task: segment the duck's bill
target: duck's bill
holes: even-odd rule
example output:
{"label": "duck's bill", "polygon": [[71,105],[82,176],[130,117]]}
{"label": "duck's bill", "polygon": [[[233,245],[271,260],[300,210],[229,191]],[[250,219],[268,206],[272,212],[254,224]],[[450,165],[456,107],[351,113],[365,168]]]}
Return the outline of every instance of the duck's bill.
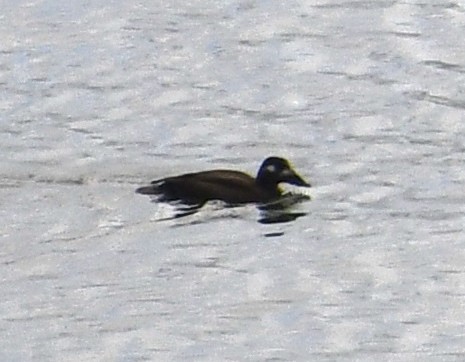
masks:
{"label": "duck's bill", "polygon": [[301,177],[296,173],[293,173],[289,178],[287,181],[289,183],[293,185],[305,187],[310,187],[312,186]]}

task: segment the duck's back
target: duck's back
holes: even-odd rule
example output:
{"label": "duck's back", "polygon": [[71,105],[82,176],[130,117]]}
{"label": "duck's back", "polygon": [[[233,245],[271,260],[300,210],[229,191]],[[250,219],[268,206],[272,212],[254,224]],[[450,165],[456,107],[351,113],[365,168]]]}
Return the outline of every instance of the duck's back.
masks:
{"label": "duck's back", "polygon": [[138,192],[148,194],[160,194],[163,200],[180,200],[187,203],[194,204],[201,204],[211,200],[221,200],[233,204],[237,204],[253,202],[265,202],[279,196],[279,190],[267,190],[258,186],[254,178],[242,172],[230,170],[212,170],[195,173],[191,173],[173,177],[166,178],[152,182],[152,185],[145,188],[141,188]]}

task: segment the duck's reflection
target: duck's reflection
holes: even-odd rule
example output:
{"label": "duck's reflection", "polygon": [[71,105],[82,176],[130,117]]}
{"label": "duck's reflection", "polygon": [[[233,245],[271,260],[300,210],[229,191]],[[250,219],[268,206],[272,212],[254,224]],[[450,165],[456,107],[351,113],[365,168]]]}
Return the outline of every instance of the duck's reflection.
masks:
{"label": "duck's reflection", "polygon": [[258,207],[260,211],[260,218],[258,219],[258,223],[267,224],[284,223],[293,221],[300,217],[307,215],[307,212],[300,212],[295,210],[296,205],[311,199],[310,196],[302,194],[287,193],[277,200],[273,202],[262,205]]}
{"label": "duck's reflection", "polygon": [[[278,199],[272,202],[258,205],[259,215],[258,222],[264,224],[271,224],[291,222],[300,217],[307,215],[307,212],[297,211],[296,209],[298,204],[311,199],[309,195],[291,193],[287,193]],[[176,213],[171,217],[159,219],[158,221],[170,220],[182,218],[195,214],[200,211],[203,207],[195,206],[189,206],[178,204],[176,208]],[[242,205],[235,205],[220,203],[222,204],[216,204],[216,212],[219,209],[230,209],[244,206]]]}

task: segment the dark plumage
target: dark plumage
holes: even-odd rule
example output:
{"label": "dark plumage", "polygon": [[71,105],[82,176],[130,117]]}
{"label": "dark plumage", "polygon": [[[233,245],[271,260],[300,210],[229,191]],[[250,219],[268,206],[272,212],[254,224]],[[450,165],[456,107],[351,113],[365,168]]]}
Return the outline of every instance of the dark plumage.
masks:
{"label": "dark plumage", "polygon": [[255,178],[242,172],[231,170],[215,170],[184,174],[179,176],[169,177],[153,181],[150,185],[138,188],[136,192],[140,194],[151,195],[158,195],[160,201],[179,201],[186,204],[202,206],[206,202],[210,200],[221,200],[230,204],[259,203],[266,203],[277,199],[282,195],[282,191],[279,187],[278,183],[287,183],[299,186],[311,187],[292,168],[287,160],[277,157],[269,157],[262,164]]}

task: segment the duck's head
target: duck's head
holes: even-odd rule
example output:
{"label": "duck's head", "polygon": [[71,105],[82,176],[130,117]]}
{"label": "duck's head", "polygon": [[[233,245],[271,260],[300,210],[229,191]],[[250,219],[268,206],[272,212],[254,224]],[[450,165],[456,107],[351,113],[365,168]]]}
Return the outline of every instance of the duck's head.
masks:
{"label": "duck's head", "polygon": [[259,184],[266,185],[276,185],[280,183],[288,183],[293,185],[306,187],[310,187],[311,185],[302,179],[302,177],[295,172],[287,160],[279,157],[268,157],[262,164],[258,172],[256,179]]}

